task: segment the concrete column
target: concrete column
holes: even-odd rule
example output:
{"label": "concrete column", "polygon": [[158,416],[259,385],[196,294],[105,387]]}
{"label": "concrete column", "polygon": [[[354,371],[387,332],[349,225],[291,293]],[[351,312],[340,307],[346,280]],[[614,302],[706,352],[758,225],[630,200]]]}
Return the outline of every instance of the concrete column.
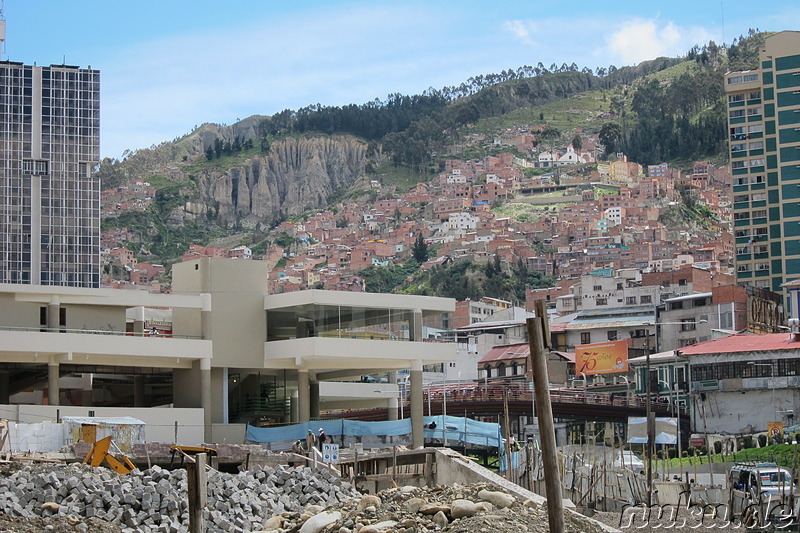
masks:
{"label": "concrete column", "polygon": [[298,369],[298,376],[297,381],[298,385],[298,423],[307,423],[310,419],[310,397],[309,374],[307,369]]}
{"label": "concrete column", "polygon": [[211,359],[204,358],[200,360],[200,382],[199,384],[201,392],[201,406],[204,411],[204,435],[205,443],[212,443],[212,405],[211,382]]}
{"label": "concrete column", "polygon": [[412,426],[412,447],[417,448],[424,447],[423,400],[422,364],[420,360],[415,361],[410,373],[410,415]]}
{"label": "concrete column", "polygon": [[6,371],[0,371],[0,403],[5,405],[10,403],[10,392],[9,373]]}
{"label": "concrete column", "polygon": [[[399,420],[399,403],[397,398],[389,399],[388,410],[388,420]],[[388,371],[388,383],[393,384],[397,384],[397,371]]]}
{"label": "concrete column", "polygon": [[53,332],[58,331],[59,326],[60,308],[60,300],[57,296],[53,296],[47,306],[47,326],[49,330]]}
{"label": "concrete column", "polygon": [[309,397],[310,401],[310,418],[320,418],[320,385],[319,381],[310,381],[310,393]]}
{"label": "concrete column", "polygon": [[211,328],[212,324],[211,308],[211,294],[207,293],[201,294],[203,304],[201,311],[201,335],[203,339],[212,339],[211,333],[212,334]]}
{"label": "concrete column", "polygon": [[59,405],[59,363],[52,360],[48,364],[48,405]]}
{"label": "concrete column", "polygon": [[409,337],[411,341],[422,341],[423,332],[423,328],[422,311],[419,309],[415,309],[413,312],[412,320],[409,326]]}
{"label": "concrete column", "polygon": [[133,378],[134,406],[135,407],[145,407],[145,375],[134,375]]}

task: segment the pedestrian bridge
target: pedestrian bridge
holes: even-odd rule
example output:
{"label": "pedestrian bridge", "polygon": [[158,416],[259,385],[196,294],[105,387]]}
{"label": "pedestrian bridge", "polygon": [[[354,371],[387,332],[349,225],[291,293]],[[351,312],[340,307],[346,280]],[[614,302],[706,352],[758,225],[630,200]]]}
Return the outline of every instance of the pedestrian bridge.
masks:
{"label": "pedestrian bridge", "polygon": [[[495,416],[504,412],[507,401],[509,416],[530,416],[535,406],[532,392],[528,383],[488,384],[469,383],[465,384],[443,384],[425,387],[423,395],[424,414],[430,416],[447,414],[472,418]],[[573,388],[551,389],[550,396],[554,418],[563,419],[614,422],[626,422],[629,416],[646,416],[646,397],[627,395],[623,392],[594,391],[589,387],[577,389]],[[387,407],[380,408],[345,410],[325,413],[331,417],[370,421],[389,419]],[[656,416],[676,416],[676,405],[652,400],[651,409]],[[406,394],[401,396],[400,406],[406,417],[410,412],[410,401]],[[687,419],[689,413],[685,408],[679,408],[681,418]]]}

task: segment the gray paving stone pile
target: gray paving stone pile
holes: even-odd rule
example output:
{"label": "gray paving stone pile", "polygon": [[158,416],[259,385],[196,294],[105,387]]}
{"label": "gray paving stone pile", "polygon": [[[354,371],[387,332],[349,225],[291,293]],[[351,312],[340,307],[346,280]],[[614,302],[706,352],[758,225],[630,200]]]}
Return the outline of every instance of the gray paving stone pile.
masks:
{"label": "gray paving stone pile", "polygon": [[[71,520],[100,519],[120,526],[124,532],[154,532],[175,533],[188,531],[187,473],[184,469],[170,471],[156,466],[143,471],[136,470],[129,475],[119,475],[110,470],[82,465],[36,464],[5,472],[0,477],[0,511],[10,516],[27,517],[60,517]],[[212,471],[208,472],[208,503],[205,510],[207,532],[261,531],[264,521],[277,515],[300,514],[309,506],[330,507],[360,495],[352,486],[327,470],[313,470],[307,467],[279,466],[275,468],[257,466],[234,475]]]}

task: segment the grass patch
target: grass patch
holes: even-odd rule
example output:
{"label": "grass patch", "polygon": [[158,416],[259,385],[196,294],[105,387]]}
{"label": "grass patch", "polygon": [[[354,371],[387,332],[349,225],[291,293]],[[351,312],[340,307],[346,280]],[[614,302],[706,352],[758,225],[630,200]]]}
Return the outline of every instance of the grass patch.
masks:
{"label": "grass patch", "polygon": [[[562,131],[574,130],[579,127],[586,129],[598,129],[604,120],[600,118],[600,114],[609,110],[611,100],[612,90],[594,90],[581,93],[568,98],[556,101],[540,106],[519,109],[497,117],[491,117],[479,120],[471,131],[491,135],[522,124],[532,125],[545,123]],[[544,115],[544,120],[540,120],[540,114]]]}

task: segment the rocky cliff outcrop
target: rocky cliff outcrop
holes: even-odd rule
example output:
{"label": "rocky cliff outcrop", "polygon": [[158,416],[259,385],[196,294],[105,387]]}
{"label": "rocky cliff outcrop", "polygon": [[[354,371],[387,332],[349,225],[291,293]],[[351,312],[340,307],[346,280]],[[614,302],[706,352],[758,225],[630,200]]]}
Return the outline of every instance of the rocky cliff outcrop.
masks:
{"label": "rocky cliff outcrop", "polygon": [[333,137],[293,138],[274,143],[268,155],[247,160],[243,165],[231,168],[222,175],[217,169],[208,169],[197,176],[198,197],[184,206],[181,218],[201,220],[211,216],[227,224],[240,223],[249,228],[263,222],[269,223],[275,221],[281,213],[290,216],[327,205],[328,198],[335,190],[350,187],[363,171],[367,152],[367,145],[353,137],[345,136]]}

